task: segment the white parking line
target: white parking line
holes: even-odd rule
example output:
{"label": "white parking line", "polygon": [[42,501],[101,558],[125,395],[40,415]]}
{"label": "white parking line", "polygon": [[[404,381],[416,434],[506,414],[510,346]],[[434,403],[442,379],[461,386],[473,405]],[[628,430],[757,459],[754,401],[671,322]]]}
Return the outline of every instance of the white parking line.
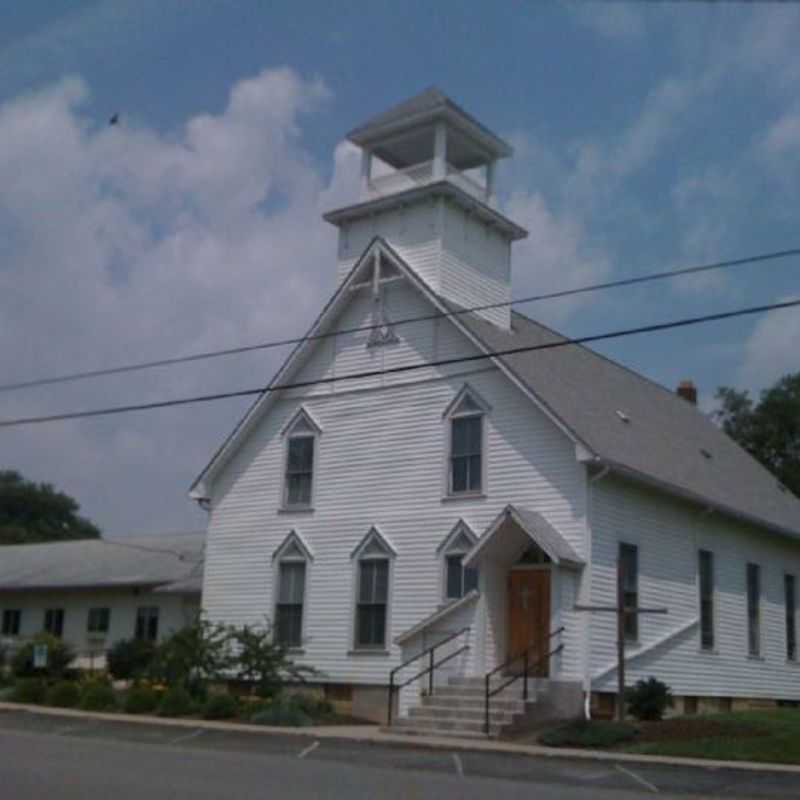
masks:
{"label": "white parking line", "polygon": [[298,758],[304,758],[318,747],[319,747],[320,741],[314,741],[313,743],[304,749],[298,754]]}
{"label": "white parking line", "polygon": [[182,735],[168,741],[167,744],[172,745],[193,739],[203,734],[205,730],[199,728],[189,733]]}
{"label": "white parking line", "polygon": [[659,790],[656,786],[632,771],[624,767],[619,764],[615,764],[615,768],[619,771],[625,774],[638,783],[651,791],[655,793],[659,793]]}
{"label": "white parking line", "polygon": [[463,765],[460,756],[456,753],[452,753],[452,757],[455,764],[456,771],[459,777],[464,777]]}

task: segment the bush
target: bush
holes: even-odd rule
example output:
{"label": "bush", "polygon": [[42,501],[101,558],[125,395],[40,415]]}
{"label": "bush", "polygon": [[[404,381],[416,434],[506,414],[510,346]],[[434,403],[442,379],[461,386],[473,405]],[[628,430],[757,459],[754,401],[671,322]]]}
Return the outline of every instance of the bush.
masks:
{"label": "bush", "polygon": [[155,712],[159,705],[160,701],[160,694],[151,688],[144,686],[134,686],[128,692],[125,698],[124,707],[125,712],[131,714],[146,714]]}
{"label": "bush", "polygon": [[[12,672],[17,677],[42,677],[59,678],[63,676],[69,665],[75,659],[75,652],[73,648],[60,639],[46,633],[40,633],[24,644],[14,655],[12,661]],[[48,652],[47,666],[42,668],[34,667],[34,646],[42,644],[46,645]]]}
{"label": "bush", "polygon": [[13,693],[13,700],[20,703],[39,704],[45,702],[47,691],[47,686],[45,681],[40,678],[29,678],[19,678],[15,685]]}
{"label": "bush", "polygon": [[118,640],[110,649],[107,654],[107,667],[109,672],[115,679],[122,680],[136,679],[144,676],[149,670],[153,661],[155,652],[155,645],[151,642],[140,639]]}
{"label": "bush", "polygon": [[672,705],[672,697],[668,686],[654,677],[650,677],[646,680],[639,680],[632,689],[627,690],[626,697],[629,712],[637,719],[643,721],[652,721],[661,720],[667,707]]}
{"label": "bush", "polygon": [[266,708],[251,715],[250,721],[255,724],[270,726],[304,727],[312,725],[314,721],[311,717],[295,705],[281,702],[277,702],[272,704]]}
{"label": "bush", "polygon": [[159,708],[159,714],[163,716],[176,717],[186,716],[190,714],[194,711],[194,706],[192,698],[188,691],[184,688],[180,686],[169,688],[163,695]]}
{"label": "bush", "polygon": [[82,691],[80,707],[84,710],[91,711],[99,711],[114,710],[117,705],[117,698],[110,684],[104,681],[94,680],[85,684]]}
{"label": "bush", "polygon": [[323,698],[318,698],[309,694],[299,693],[287,696],[282,703],[305,714],[311,718],[317,720],[323,719],[332,715],[334,711],[332,704],[327,700]]}
{"label": "bush", "polygon": [[60,681],[52,686],[47,693],[46,698],[46,703],[51,706],[67,708],[74,708],[79,705],[81,698],[81,692],[76,682],[72,681]]}
{"label": "bush", "polygon": [[630,741],[636,736],[636,729],[632,724],[618,722],[581,720],[566,724],[544,732],[539,737],[540,743],[553,747],[572,747],[605,748],[612,747],[621,743]]}
{"label": "bush", "polygon": [[238,713],[238,704],[235,697],[229,694],[215,694],[210,696],[205,704],[203,711],[203,718],[212,720],[230,719],[236,717]]}

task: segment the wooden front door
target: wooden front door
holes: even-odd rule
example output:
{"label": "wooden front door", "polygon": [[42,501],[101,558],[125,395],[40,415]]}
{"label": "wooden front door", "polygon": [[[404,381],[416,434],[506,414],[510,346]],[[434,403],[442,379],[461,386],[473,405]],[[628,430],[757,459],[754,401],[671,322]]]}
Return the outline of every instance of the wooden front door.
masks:
{"label": "wooden front door", "polygon": [[[550,569],[538,570],[513,570],[509,574],[509,657],[522,653],[530,646],[529,660],[531,664],[548,652],[550,615],[550,582],[551,576]],[[536,676],[547,677],[549,665],[546,661],[535,670]],[[513,668],[518,671],[520,664],[515,664]]]}

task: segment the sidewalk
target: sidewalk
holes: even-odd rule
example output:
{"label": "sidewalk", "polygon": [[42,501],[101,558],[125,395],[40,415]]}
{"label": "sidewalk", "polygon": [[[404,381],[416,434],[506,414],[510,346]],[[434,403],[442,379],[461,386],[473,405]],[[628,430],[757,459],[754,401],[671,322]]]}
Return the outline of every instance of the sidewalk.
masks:
{"label": "sidewalk", "polygon": [[389,733],[374,725],[289,727],[276,727],[241,723],[84,711],[4,702],[0,702],[0,711],[23,711],[39,715],[65,718],[88,719],[199,730],[225,731],[261,735],[293,736],[321,740],[338,740],[369,744],[392,744],[403,747],[426,748],[438,750],[500,753],[541,758],[558,758],[606,762],[668,765],[713,769],[720,768],[753,772],[787,773],[800,775],[800,766],[791,765],[646,755],[619,752],[549,747],[515,743],[501,740],[461,739],[453,737],[407,735]]}

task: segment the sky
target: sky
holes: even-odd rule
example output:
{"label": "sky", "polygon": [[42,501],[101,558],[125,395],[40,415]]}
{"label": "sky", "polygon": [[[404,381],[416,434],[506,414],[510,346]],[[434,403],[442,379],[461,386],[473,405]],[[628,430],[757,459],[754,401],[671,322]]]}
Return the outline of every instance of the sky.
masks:
{"label": "sky", "polygon": [[[357,199],[359,155],[343,138],[356,124],[434,84],[515,146],[515,156],[498,171],[500,205],[531,236],[513,247],[514,297],[799,246],[798,205],[800,198],[800,5],[775,3],[427,2],[230,2],[28,0],[5,8],[0,33],[0,384],[302,334],[335,288],[335,232],[319,215]],[[247,408],[247,400],[0,430],[0,465],[61,488],[109,535],[202,529],[206,515],[187,498],[188,487]],[[698,383],[703,409],[711,411],[720,384],[757,392],[800,365],[800,311],[787,311],[602,344],[596,348],[670,387],[687,377]],[[800,258],[791,258],[699,277],[519,307],[521,311],[575,336],[786,299],[800,294]],[[248,388],[265,384],[285,353],[273,350],[91,381],[0,394],[0,419]]]}

